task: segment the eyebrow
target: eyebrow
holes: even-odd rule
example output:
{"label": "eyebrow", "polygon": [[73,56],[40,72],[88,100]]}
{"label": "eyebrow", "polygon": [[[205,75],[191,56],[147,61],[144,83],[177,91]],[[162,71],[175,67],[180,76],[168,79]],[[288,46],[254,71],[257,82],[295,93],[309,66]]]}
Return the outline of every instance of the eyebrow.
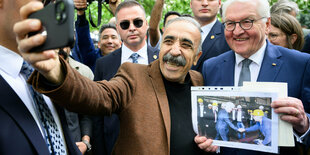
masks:
{"label": "eyebrow", "polygon": [[183,42],[187,42],[192,45],[193,45],[193,42],[189,39],[185,38],[182,38],[181,41]]}
{"label": "eyebrow", "polygon": [[168,36],[165,36],[164,40],[168,39],[175,40],[175,37],[170,35],[166,35]]}

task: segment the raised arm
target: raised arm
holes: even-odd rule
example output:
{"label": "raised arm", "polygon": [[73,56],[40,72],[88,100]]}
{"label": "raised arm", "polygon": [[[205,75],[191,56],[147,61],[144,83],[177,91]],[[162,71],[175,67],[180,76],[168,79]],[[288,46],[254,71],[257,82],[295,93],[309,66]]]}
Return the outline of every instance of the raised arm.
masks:
{"label": "raised arm", "polygon": [[150,19],[149,28],[149,38],[151,46],[154,47],[156,46],[160,38],[160,30],[159,26],[162,15],[163,8],[164,4],[164,0],[156,0],[156,1],[152,10]]}

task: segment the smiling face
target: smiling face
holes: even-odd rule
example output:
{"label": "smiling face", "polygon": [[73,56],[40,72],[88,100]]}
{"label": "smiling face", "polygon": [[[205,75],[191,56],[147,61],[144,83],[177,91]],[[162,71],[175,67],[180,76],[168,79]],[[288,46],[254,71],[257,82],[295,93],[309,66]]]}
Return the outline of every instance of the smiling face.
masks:
{"label": "smiling face", "polygon": [[116,30],[112,28],[106,28],[106,29],[102,31],[99,43],[98,42],[98,47],[101,49],[102,55],[106,55],[114,51],[119,48],[120,48],[121,44],[121,42],[118,34]]}
{"label": "smiling face", "polygon": [[238,54],[239,54],[245,58],[249,57],[256,52],[262,47],[264,42],[266,39],[266,35],[267,29],[270,23],[269,19],[267,23],[263,21],[267,18],[259,19],[261,18],[257,12],[257,1],[249,1],[245,2],[234,2],[229,6],[228,7],[226,11],[225,22],[227,21],[238,22],[242,20],[247,19],[254,20],[254,22],[252,28],[248,30],[243,30],[237,22],[235,29],[232,31],[227,31],[225,28],[225,34],[226,40],[232,50]]}
{"label": "smiling face", "polygon": [[[142,9],[138,6],[132,6],[134,7],[130,7],[122,8],[117,14],[117,29],[125,45],[129,48],[134,51],[136,51],[142,48],[146,43],[145,38],[148,26],[145,17],[145,15]],[[129,27],[125,30],[121,28],[120,23],[124,22],[125,21],[129,21],[130,23]],[[143,22],[142,26],[138,28],[133,24],[134,19],[135,20],[142,20]]]}
{"label": "smiling face", "polygon": [[169,24],[166,28],[162,38],[163,38],[161,45],[159,56],[160,65],[160,69],[165,79],[172,82],[176,82],[183,83],[188,72],[193,64],[196,64],[201,52],[197,56],[197,52],[201,38],[199,30],[193,24],[186,21],[174,21],[173,23]]}
{"label": "smiling face", "polygon": [[195,17],[199,23],[203,26],[215,20],[217,14],[221,6],[221,0],[191,0],[190,5],[190,6]]}

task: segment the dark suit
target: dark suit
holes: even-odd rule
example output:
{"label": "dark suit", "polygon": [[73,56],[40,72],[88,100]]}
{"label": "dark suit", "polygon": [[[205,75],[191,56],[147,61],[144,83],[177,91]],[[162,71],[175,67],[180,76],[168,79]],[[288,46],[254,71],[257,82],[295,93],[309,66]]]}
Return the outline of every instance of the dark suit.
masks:
{"label": "dark suit", "polygon": [[310,35],[309,33],[306,37],[305,35],[305,43],[303,47],[302,52],[310,53]]}
{"label": "dark suit", "polygon": [[[0,75],[0,96],[1,100],[0,107],[0,120],[1,124],[0,133],[0,155],[17,155],[21,154],[26,155],[33,155],[37,154],[42,155],[48,155],[50,154],[39,128],[36,123],[34,119],[29,111],[22,101],[14,91],[4,79]],[[77,154],[81,154],[72,140],[70,133],[66,125],[66,120],[64,116],[64,110],[58,106],[55,105],[60,119],[68,150],[68,154],[72,154],[73,155]]]}
{"label": "dark suit", "polygon": [[219,55],[225,52],[230,50],[230,48],[227,43],[225,38],[224,31],[224,26],[221,22],[217,20],[216,22],[209,33],[204,40],[202,44],[202,54],[197,63],[197,65],[193,66],[192,65],[192,69],[200,72],[202,71],[203,63],[206,60],[212,57],[218,56]]}
{"label": "dark suit", "polygon": [[[112,114],[112,116],[105,116],[103,122],[102,118],[94,118],[94,133],[93,131],[94,139],[94,151],[93,149],[94,154],[102,155],[103,154],[111,154],[114,145],[117,139],[120,127],[119,124],[119,119],[117,115],[116,114]],[[106,56],[99,58],[96,63],[95,74],[95,76],[94,80],[97,81],[106,80],[110,80],[117,72],[121,64],[121,58],[122,48],[121,48],[119,49],[118,49]],[[153,48],[149,46],[147,48],[148,62],[150,63],[154,61],[155,60],[154,58],[158,59],[158,51],[154,51],[154,48]]]}
{"label": "dark suit", "polygon": [[[305,53],[273,45],[267,41],[267,45],[264,57],[258,77],[257,81],[266,82],[284,82],[288,83],[288,96],[299,98],[303,102],[305,111],[309,114],[310,110],[310,55]],[[206,86],[234,86],[235,55],[233,51],[229,51],[217,57],[210,59],[204,63],[203,70],[204,81]],[[237,154],[266,154],[266,153],[244,150],[223,148],[222,153],[232,154],[236,153]],[[296,154],[298,148],[282,148],[280,151],[281,154]]]}

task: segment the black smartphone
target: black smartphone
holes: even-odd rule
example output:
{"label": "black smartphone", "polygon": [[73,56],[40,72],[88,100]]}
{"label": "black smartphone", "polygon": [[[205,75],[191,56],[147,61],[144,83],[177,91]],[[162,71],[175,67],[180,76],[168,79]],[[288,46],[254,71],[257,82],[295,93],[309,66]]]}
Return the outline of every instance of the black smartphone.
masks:
{"label": "black smartphone", "polygon": [[36,35],[34,34],[41,33],[46,33],[47,37],[45,42],[41,45],[33,48],[29,51],[32,52],[38,52],[51,49],[63,48],[64,47],[72,46],[74,42],[74,5],[72,0],[56,0],[56,1],[45,6],[43,9],[31,14],[28,18],[35,18],[40,20],[42,24],[42,28],[40,31],[36,32],[29,33],[29,36]]}

